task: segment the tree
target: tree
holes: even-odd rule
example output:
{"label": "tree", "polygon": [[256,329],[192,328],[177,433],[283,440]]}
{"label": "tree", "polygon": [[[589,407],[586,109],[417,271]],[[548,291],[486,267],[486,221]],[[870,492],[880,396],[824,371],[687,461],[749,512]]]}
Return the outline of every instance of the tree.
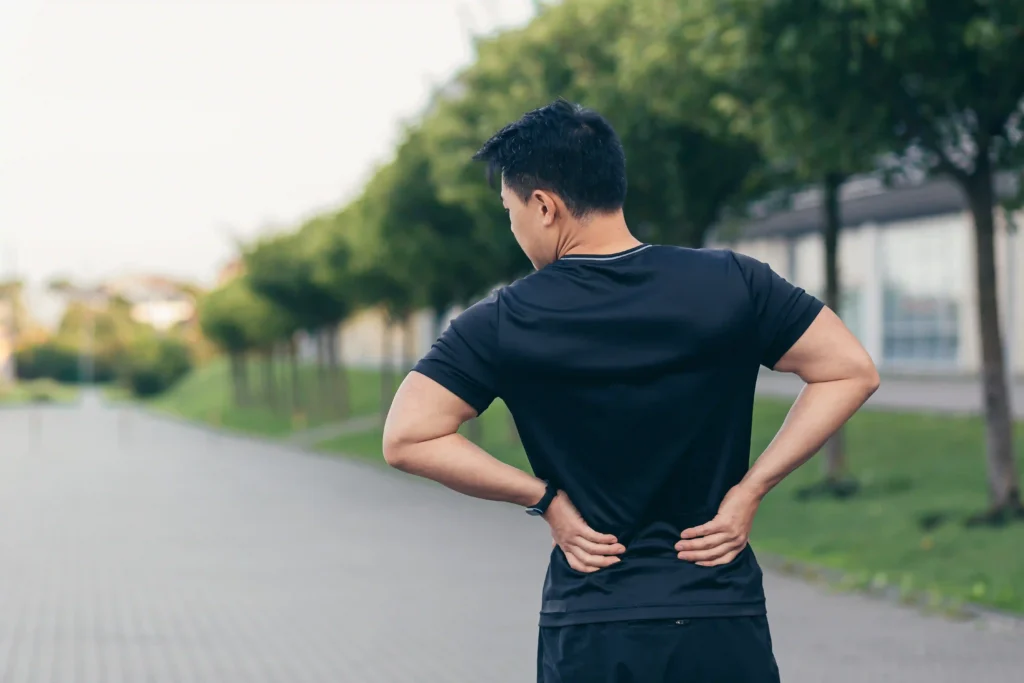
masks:
{"label": "tree", "polygon": [[252,404],[245,357],[251,343],[246,333],[245,306],[251,293],[246,291],[243,284],[235,280],[206,294],[200,301],[199,310],[200,325],[204,335],[229,355],[235,404],[243,407]]}
{"label": "tree", "polygon": [[[838,265],[839,234],[842,225],[840,191],[849,176],[873,169],[879,153],[890,150],[897,143],[888,120],[888,104],[863,89],[862,64],[853,38],[852,17],[848,11],[845,21],[823,25],[811,36],[815,58],[808,60],[804,43],[792,40],[793,31],[799,31],[814,15],[807,3],[765,3],[754,0],[730,0],[705,9],[706,30],[719,38],[702,61],[718,71],[709,76],[724,86],[713,99],[724,115],[731,116],[736,129],[756,142],[774,164],[802,181],[820,185],[822,197],[822,228],[825,253],[825,303],[841,316],[841,280]],[[841,429],[827,442],[822,491],[842,497],[857,489],[847,467]]]}
{"label": "tree", "polygon": [[711,50],[718,42],[702,32],[714,5],[704,0],[682,3],[675,0],[637,0],[625,3],[629,12],[619,20],[629,26],[615,43],[618,66],[615,83],[607,90],[611,117],[623,137],[629,165],[630,193],[626,213],[631,225],[647,226],[653,240],[700,247],[709,231],[729,208],[766,190],[769,177],[757,143],[734,125],[732,114],[715,105],[725,79],[732,71],[721,66],[722,56]]}
{"label": "tree", "polygon": [[143,397],[155,396],[167,390],[192,369],[191,351],[188,345],[182,340],[172,336],[160,335],[153,329],[133,340],[121,371],[122,380],[136,396]]}
{"label": "tree", "polygon": [[[699,45],[698,36],[663,29],[673,8],[680,5],[676,0],[599,0],[592,2],[567,2],[544,6],[529,27],[478,42],[478,61],[455,80],[447,95],[442,94],[425,124],[433,147],[434,168],[442,198],[462,203],[473,217],[504,241],[495,243],[495,251],[516,253],[507,230],[507,220],[477,170],[466,163],[481,143],[506,123],[561,96],[598,110],[612,122],[621,137],[626,153],[630,187],[625,209],[627,220],[642,239],[698,246],[725,206],[750,184],[759,162],[756,145],[728,130],[710,104],[710,90],[690,66],[689,52]],[[521,261],[516,272],[525,272]]]}
{"label": "tree", "polygon": [[244,255],[249,282],[254,291],[288,312],[296,328],[286,332],[282,341],[286,343],[290,358],[293,412],[305,410],[294,333],[300,329],[317,333],[320,367],[328,369],[319,373],[321,380],[320,399],[324,406],[345,417],[348,411],[347,386],[337,364],[338,325],[348,315],[349,307],[344,298],[339,298],[336,292],[318,282],[314,276],[318,255],[315,234],[330,217],[313,218],[296,231],[262,239],[247,249]]}
{"label": "tree", "polygon": [[[395,386],[393,359],[392,333],[395,324],[406,319],[416,308],[419,301],[418,284],[414,274],[402,265],[402,259],[391,258],[406,245],[402,240],[390,244],[385,240],[380,227],[388,196],[386,191],[377,189],[385,184],[390,170],[386,167],[375,175],[362,198],[346,210],[342,218],[343,236],[351,250],[350,286],[358,293],[358,300],[362,306],[379,308],[384,314],[381,343],[380,410],[383,418],[389,409]],[[359,230],[350,229],[358,224]]]}
{"label": "tree", "polygon": [[[228,353],[231,360],[232,373],[236,403],[243,406],[252,405],[252,400],[245,357],[250,351],[261,350],[267,358],[267,351],[273,343],[280,340],[294,324],[288,313],[253,291],[246,277],[239,277],[206,295],[200,305],[199,318],[204,334]],[[265,398],[272,407],[276,403],[275,386],[272,380],[272,367],[269,359],[266,365],[270,367],[270,372],[265,372]]]}
{"label": "tree", "polygon": [[980,320],[990,508],[979,520],[1001,522],[1013,515],[1024,516],[1019,477],[1014,459],[1012,422],[997,298],[995,250],[995,171],[1018,168],[1024,158],[1024,5],[1014,0],[918,0],[910,3],[875,0],[776,0],[764,19],[801,14],[806,21],[789,25],[784,41],[807,62],[821,59],[833,50],[819,39],[822,34],[849,36],[850,59],[858,64],[857,89],[886,104],[887,122],[905,150],[903,162],[954,179],[963,191],[973,219],[976,251],[976,294]]}
{"label": "tree", "polygon": [[130,304],[122,298],[101,296],[97,291],[77,290],[69,294],[69,300],[55,334],[57,344],[77,351],[79,355],[78,381],[105,383],[116,379],[119,368],[129,356],[131,345],[136,338],[149,331],[148,326],[132,319]]}
{"label": "tree", "polygon": [[333,403],[340,415],[347,416],[350,411],[349,387],[343,359],[341,326],[354,310],[358,297],[352,286],[351,269],[352,248],[347,239],[337,239],[338,233],[336,229],[340,220],[340,213],[328,213],[306,223],[299,232],[304,258],[310,269],[308,275],[312,286],[317,293],[318,303],[316,310],[325,332],[321,337],[327,364]]}

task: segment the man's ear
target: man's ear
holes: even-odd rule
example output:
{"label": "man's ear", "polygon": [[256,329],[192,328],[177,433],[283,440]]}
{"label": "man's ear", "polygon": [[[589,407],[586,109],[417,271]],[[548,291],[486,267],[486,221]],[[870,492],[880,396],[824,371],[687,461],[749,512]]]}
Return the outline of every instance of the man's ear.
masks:
{"label": "man's ear", "polygon": [[539,209],[541,213],[542,222],[546,225],[552,224],[555,220],[557,216],[559,208],[557,200],[554,195],[542,190],[535,190],[532,197],[538,202]]}

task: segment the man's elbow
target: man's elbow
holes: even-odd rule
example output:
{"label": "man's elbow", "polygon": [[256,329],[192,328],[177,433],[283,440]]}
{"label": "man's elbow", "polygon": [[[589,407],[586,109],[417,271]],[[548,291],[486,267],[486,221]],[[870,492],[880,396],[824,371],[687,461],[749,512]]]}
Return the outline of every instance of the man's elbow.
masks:
{"label": "man's elbow", "polygon": [[865,353],[862,361],[859,365],[859,369],[857,376],[860,384],[863,388],[865,395],[865,400],[875,393],[879,387],[881,382],[880,376],[877,367],[871,358]]}
{"label": "man's elbow", "polygon": [[391,467],[405,472],[410,467],[409,446],[409,441],[396,429],[389,429],[386,425],[383,436],[382,451],[385,462]]}

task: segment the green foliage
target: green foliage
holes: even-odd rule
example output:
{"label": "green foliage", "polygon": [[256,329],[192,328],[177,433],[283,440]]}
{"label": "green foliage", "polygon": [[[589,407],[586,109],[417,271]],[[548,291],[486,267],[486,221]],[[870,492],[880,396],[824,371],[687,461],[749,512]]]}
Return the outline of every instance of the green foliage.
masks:
{"label": "green foliage", "polygon": [[127,385],[135,396],[146,397],[157,395],[167,390],[190,371],[192,364],[190,349],[186,343],[179,339],[167,336],[161,336],[154,333],[139,337],[131,344],[121,375],[123,383]]}
{"label": "green foliage", "polygon": [[[95,382],[106,383],[115,380],[121,363],[128,353],[129,346],[138,335],[147,333],[150,327],[132,320],[129,303],[121,299],[114,298],[102,305],[73,301],[68,305],[52,340],[40,344],[39,358],[47,370],[39,369],[46,374],[40,376],[50,377],[59,381],[80,381],[80,358],[87,356],[92,358],[92,376]],[[30,360],[35,355],[29,354]]]}
{"label": "green foliage", "polygon": [[[87,363],[91,364],[91,377],[94,382],[102,384],[120,380],[140,396],[160,393],[191,368],[191,350],[185,341],[176,337],[159,336],[151,327],[131,321],[126,303],[115,300],[105,307],[88,307],[76,304],[69,306],[54,338],[19,349],[16,353],[16,366],[19,378],[25,380],[47,379],[66,384],[77,383],[88,379],[84,374]],[[92,337],[92,346],[87,345]]]}
{"label": "green foliage", "polygon": [[290,312],[254,292],[247,277],[240,277],[209,293],[201,300],[199,310],[200,325],[206,337],[228,352],[239,352],[255,349],[263,349],[282,339],[296,328],[296,318]]}
{"label": "green foliage", "polygon": [[[311,220],[295,232],[282,234],[259,241],[245,252],[248,285],[254,292],[289,313],[288,324],[298,328],[311,330],[345,319],[350,309],[350,295],[341,288],[332,287],[317,278],[317,261],[322,257],[317,248],[317,233],[324,231],[331,220],[330,215]],[[332,268],[343,272],[347,264],[337,259],[344,254],[333,253]]]}
{"label": "green foliage", "polygon": [[[519,253],[507,231],[507,220],[479,171],[466,161],[487,137],[510,121],[561,96],[596,109],[609,118],[621,136],[626,153],[630,187],[625,217],[643,239],[697,246],[725,208],[756,182],[760,158],[755,144],[731,131],[711,104],[712,85],[692,63],[703,37],[691,31],[679,31],[670,21],[681,3],[664,0],[599,0],[595,2],[567,2],[546,6],[528,27],[479,42],[477,61],[454,82],[455,95],[441,97],[422,124],[434,164],[434,174],[443,200],[461,203],[469,215],[493,236],[496,253]],[[494,261],[499,272],[522,273],[523,264],[509,268],[497,254]]]}
{"label": "green foliage", "polygon": [[845,176],[872,169],[878,153],[891,150],[898,142],[890,124],[892,103],[868,90],[872,61],[866,57],[852,7],[836,12],[832,21],[822,17],[823,2],[796,0],[789,2],[766,3],[755,0],[727,0],[705,7],[702,19],[708,31],[723,29],[708,50],[716,56],[705,60],[708,65],[728,65],[727,70],[715,75],[719,90],[714,97],[715,106],[730,122],[733,129],[744,134],[760,145],[777,169],[795,170],[802,180],[818,183],[827,175]]}
{"label": "green foliage", "polygon": [[413,307],[427,307],[442,311],[454,304],[464,304],[487,289],[498,275],[485,256],[494,243],[478,230],[470,214],[458,204],[443,201],[439,196],[423,132],[410,130],[392,162],[380,170],[366,188],[361,206],[362,225],[367,237],[362,244],[373,267],[364,273],[369,279],[368,286],[397,317]]}
{"label": "green foliage", "polygon": [[746,30],[750,45],[744,56],[761,55],[760,69],[768,69],[774,78],[770,86],[783,100],[799,99],[806,114],[794,125],[805,132],[817,128],[836,129],[843,137],[826,136],[819,146],[825,154],[854,159],[862,145],[873,151],[878,138],[870,132],[881,126],[893,152],[912,151],[907,160],[959,177],[973,174],[980,158],[998,168],[1018,165],[1021,159],[1024,82],[1024,6],[1014,0],[921,0],[913,2],[891,2],[884,0],[783,0],[767,3],[750,0],[731,0],[718,5],[736,13],[733,20]]}
{"label": "green foliage", "polygon": [[[80,345],[74,344],[65,338],[46,341],[19,349],[15,355],[18,378],[22,380],[35,380],[48,379],[63,383],[78,383],[83,380],[82,373],[82,355]],[[93,376],[96,382],[105,383],[113,381],[117,375],[117,356],[109,350],[101,350],[93,359]]]}

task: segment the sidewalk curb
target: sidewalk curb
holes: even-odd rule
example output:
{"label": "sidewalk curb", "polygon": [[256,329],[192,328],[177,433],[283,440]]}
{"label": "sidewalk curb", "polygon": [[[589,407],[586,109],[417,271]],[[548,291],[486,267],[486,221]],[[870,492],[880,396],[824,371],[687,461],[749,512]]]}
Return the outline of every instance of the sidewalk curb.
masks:
{"label": "sidewalk curb", "polygon": [[817,584],[835,592],[858,594],[900,607],[912,609],[930,617],[965,622],[973,622],[986,629],[998,631],[1024,631],[1024,615],[978,604],[945,597],[936,600],[924,591],[915,591],[908,594],[903,593],[898,586],[887,584],[879,585],[861,580],[859,572],[850,572],[792,559],[766,552],[757,552],[758,560],[763,569],[781,576],[797,579],[809,584]]}

